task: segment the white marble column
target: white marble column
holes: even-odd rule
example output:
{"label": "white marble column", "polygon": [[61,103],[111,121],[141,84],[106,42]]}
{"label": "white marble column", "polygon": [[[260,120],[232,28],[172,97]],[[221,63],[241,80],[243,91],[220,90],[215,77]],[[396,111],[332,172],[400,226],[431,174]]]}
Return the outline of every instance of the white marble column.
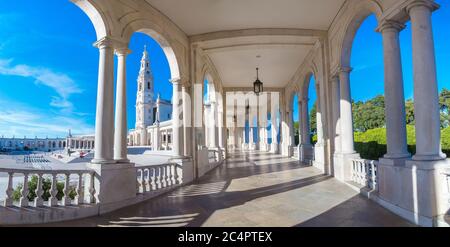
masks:
{"label": "white marble column", "polygon": [[126,57],[130,52],[130,50],[126,48],[116,49],[115,52],[117,56],[118,63],[117,68],[116,102],[115,126],[114,141],[114,160],[119,163],[130,162],[127,158],[127,114],[126,91]]}
{"label": "white marble column", "polygon": [[433,10],[437,9],[438,5],[430,1],[417,0],[412,2],[406,9],[410,16],[411,20],[413,55],[414,98],[416,137],[416,153],[413,158],[415,160],[440,160],[446,157],[441,151],[440,136],[440,118],[438,88],[437,81],[435,55],[434,43],[432,29],[431,14]]}
{"label": "white marble column", "polygon": [[209,137],[210,142],[210,146],[214,148],[218,147],[217,138],[217,134],[218,130],[217,125],[217,109],[216,107],[217,105],[215,101],[211,101],[210,104],[209,119],[209,123],[210,139]]}
{"label": "white marble column", "polygon": [[323,111],[322,106],[323,105],[321,94],[322,96],[322,91],[319,82],[315,82],[318,83],[314,86],[316,86],[317,98],[315,103],[316,109],[316,126],[313,127],[316,127],[317,135],[317,141],[316,146],[323,146],[324,144],[324,134],[322,117]]}
{"label": "white marble column", "polygon": [[339,70],[340,88],[340,116],[341,122],[340,120],[341,134],[341,152],[344,154],[355,154],[354,146],[353,125],[352,110],[352,106],[350,84],[350,80],[349,75],[352,69],[348,68],[342,68]]}
{"label": "white marble column", "polygon": [[300,105],[299,109],[301,116],[300,120],[300,124],[299,128],[301,129],[300,137],[301,135],[301,144],[304,145],[311,145],[310,130],[309,123],[308,104],[308,98],[304,98],[299,100],[299,105]]}
{"label": "white marble column", "polygon": [[[173,92],[173,96],[172,103],[173,101],[172,116],[172,124],[173,128],[172,133],[172,150],[174,156],[183,156],[183,147],[184,143],[183,138],[183,111],[182,92],[181,94],[182,88],[182,84],[180,79],[172,79]],[[166,145],[168,142],[168,136],[166,136]]]}
{"label": "white marble column", "polygon": [[272,138],[271,150],[273,153],[277,153],[278,151],[278,128],[279,130],[277,123],[277,110],[272,110],[271,117],[271,140]]}
{"label": "white marble column", "polygon": [[396,159],[410,157],[407,148],[406,125],[405,103],[403,81],[401,58],[400,50],[399,33],[405,26],[403,24],[391,21],[386,21],[380,26],[379,30],[382,34],[383,38],[385,85],[385,108],[386,120],[387,142],[387,152],[384,158]]}
{"label": "white marble column", "polygon": [[339,153],[341,152],[341,148],[340,123],[340,92],[339,77],[334,75],[331,79],[332,100],[333,104],[332,105],[333,113],[332,118],[333,116],[334,148],[334,153]]}
{"label": "white marble column", "polygon": [[90,162],[99,164],[110,163],[115,163],[113,156],[114,134],[114,57],[113,42],[108,38],[103,38],[94,44],[99,50],[99,66],[98,77],[97,100],[96,111],[95,134],[96,147],[95,145],[94,159]]}
{"label": "white marble column", "polygon": [[183,85],[182,87],[183,115],[183,124],[184,130],[183,128],[184,146],[183,150],[184,152],[184,156],[189,157],[191,156],[191,152],[192,140],[191,142],[192,127],[191,129],[192,124],[191,119],[192,121],[191,108],[190,87],[187,85]]}
{"label": "white marble column", "polygon": [[293,148],[295,145],[295,136],[294,119],[294,110],[293,106],[290,106],[290,109],[288,113],[287,113],[289,128],[289,144],[290,148]]}

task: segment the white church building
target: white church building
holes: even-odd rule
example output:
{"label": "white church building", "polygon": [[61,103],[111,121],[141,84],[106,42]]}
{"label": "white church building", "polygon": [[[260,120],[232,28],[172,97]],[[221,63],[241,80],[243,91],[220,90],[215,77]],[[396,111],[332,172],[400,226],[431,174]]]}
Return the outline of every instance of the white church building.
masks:
{"label": "white church building", "polygon": [[149,55],[145,47],[141,61],[140,69],[137,81],[138,87],[136,101],[136,118],[135,129],[130,129],[128,136],[128,146],[149,146],[154,150],[169,150],[171,145],[171,133],[172,128],[171,124],[172,106],[170,101],[161,99],[159,93],[155,101],[154,84],[154,80],[150,65]]}

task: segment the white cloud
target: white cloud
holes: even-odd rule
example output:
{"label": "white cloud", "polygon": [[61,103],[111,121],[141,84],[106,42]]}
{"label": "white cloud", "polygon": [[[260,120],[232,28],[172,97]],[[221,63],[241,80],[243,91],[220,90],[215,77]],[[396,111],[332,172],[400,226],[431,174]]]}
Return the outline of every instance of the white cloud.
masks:
{"label": "white cloud", "polygon": [[72,94],[81,93],[82,91],[75,82],[74,80],[67,75],[62,73],[58,73],[46,68],[42,68],[29,66],[24,64],[12,65],[12,59],[0,59],[0,74],[34,78],[37,85],[43,85],[48,87],[54,90],[58,95],[53,97],[50,105],[57,108],[61,109],[66,112],[71,112],[73,109],[73,104],[69,100],[69,98]]}
{"label": "white cloud", "polygon": [[85,122],[87,120],[77,116],[76,117],[68,116],[62,114],[58,115],[44,113],[30,107],[16,104],[13,102],[0,102],[1,105],[8,106],[8,109],[0,109],[0,135],[2,135],[10,137],[14,135],[17,137],[27,136],[32,137],[36,136],[41,137],[55,137],[57,136],[62,137],[67,135],[69,129],[71,129],[73,134],[90,134],[94,133],[94,127]]}

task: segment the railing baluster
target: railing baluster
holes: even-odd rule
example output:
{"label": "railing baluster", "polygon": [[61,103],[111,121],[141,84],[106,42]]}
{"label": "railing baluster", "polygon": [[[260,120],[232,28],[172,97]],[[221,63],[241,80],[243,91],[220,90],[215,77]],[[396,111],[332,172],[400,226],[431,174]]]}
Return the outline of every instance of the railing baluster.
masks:
{"label": "railing baluster", "polygon": [[70,173],[65,173],[65,177],[64,188],[63,193],[64,191],[64,195],[62,199],[62,205],[65,206],[69,205],[71,204],[70,191]]}
{"label": "railing baluster", "polygon": [[36,197],[34,200],[34,206],[37,207],[43,206],[43,204],[44,200],[43,200],[42,196],[44,192],[43,187],[42,189],[43,181],[43,174],[39,173],[37,175],[37,187],[35,192],[36,196]]}
{"label": "railing baluster", "polygon": [[57,190],[57,174],[55,173],[54,173],[50,175],[52,175],[52,182],[50,190],[50,195],[51,195],[49,199],[49,206],[57,206],[58,204],[58,200],[56,196],[58,191]]}
{"label": "railing baluster", "polygon": [[95,196],[96,192],[95,187],[95,172],[91,172],[90,174],[90,178],[89,193],[89,202],[92,203],[96,203],[96,199]]}
{"label": "railing baluster", "polygon": [[9,172],[8,175],[8,183],[7,188],[5,192],[6,193],[6,197],[4,202],[4,206],[7,207],[12,206],[13,204],[13,190],[14,192],[13,185],[13,178],[14,174],[13,172]]}
{"label": "railing baluster", "polygon": [[19,204],[20,207],[25,207],[29,206],[28,193],[29,195],[28,177],[28,173],[23,173],[24,177],[23,182],[23,186],[21,192],[21,196]]}
{"label": "railing baluster", "polygon": [[176,179],[176,166],[175,164],[171,164],[172,178],[172,185],[176,185],[177,184]]}
{"label": "railing baluster", "polygon": [[147,192],[151,191],[151,186],[150,182],[151,180],[150,175],[151,177],[150,170],[149,168],[146,168],[147,176],[145,178],[145,185],[146,191],[149,191]]}
{"label": "railing baluster", "polygon": [[172,180],[171,176],[172,176],[171,168],[171,164],[167,164],[166,166],[165,164],[166,173],[167,183],[167,187],[170,187],[172,184]]}
{"label": "railing baluster", "polygon": [[141,179],[142,193],[148,192],[147,191],[146,181],[145,174],[145,170],[147,170],[143,168],[142,170],[141,168]]}
{"label": "railing baluster", "polygon": [[157,189],[161,189],[163,185],[161,179],[161,168],[159,165],[157,168],[158,173],[157,178]]}
{"label": "railing baluster", "polygon": [[180,184],[182,183],[181,178],[181,176],[179,174],[178,164],[175,164],[175,178],[176,184]]}
{"label": "railing baluster", "polygon": [[77,194],[75,201],[76,205],[80,205],[84,203],[84,190],[82,182],[83,174],[84,173],[79,173],[78,176]]}
{"label": "railing baluster", "polygon": [[150,175],[150,169],[152,172],[152,174],[150,178],[150,190],[152,191],[156,190],[156,170],[153,168],[149,168],[149,177]]}

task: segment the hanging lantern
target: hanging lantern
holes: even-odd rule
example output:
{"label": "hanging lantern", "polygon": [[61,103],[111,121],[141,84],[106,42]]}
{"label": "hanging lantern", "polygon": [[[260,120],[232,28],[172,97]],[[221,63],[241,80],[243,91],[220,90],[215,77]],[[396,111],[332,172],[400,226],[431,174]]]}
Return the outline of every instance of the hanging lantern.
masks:
{"label": "hanging lantern", "polygon": [[259,79],[259,68],[256,68],[257,75],[257,79],[256,80],[253,84],[254,92],[257,96],[258,95],[263,92],[263,84]]}

